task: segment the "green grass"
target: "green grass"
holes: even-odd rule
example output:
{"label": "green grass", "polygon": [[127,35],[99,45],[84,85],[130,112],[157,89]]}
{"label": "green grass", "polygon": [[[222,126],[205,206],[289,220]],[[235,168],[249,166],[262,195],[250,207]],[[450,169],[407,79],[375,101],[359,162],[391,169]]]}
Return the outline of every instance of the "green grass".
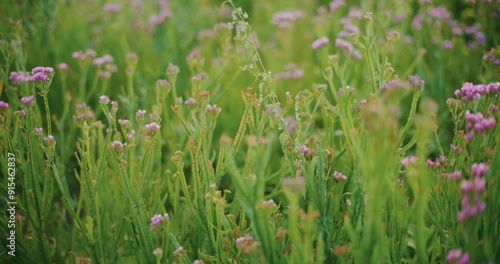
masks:
{"label": "green grass", "polygon": [[[346,1],[261,1],[117,1],[119,11],[105,1],[46,0],[42,1],[10,1],[0,5],[0,121],[1,207],[1,263],[195,263],[370,263],[500,263],[500,181],[499,132],[499,38],[498,3],[469,3],[465,1]],[[55,69],[37,81],[21,76],[39,65]],[[330,41],[317,48],[314,41],[326,37]]]}

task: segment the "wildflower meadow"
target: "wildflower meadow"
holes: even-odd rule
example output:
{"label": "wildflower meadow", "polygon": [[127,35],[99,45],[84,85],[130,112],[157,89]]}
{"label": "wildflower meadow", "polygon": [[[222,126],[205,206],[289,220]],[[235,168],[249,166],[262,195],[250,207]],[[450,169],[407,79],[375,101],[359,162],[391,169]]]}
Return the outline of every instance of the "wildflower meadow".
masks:
{"label": "wildflower meadow", "polygon": [[500,132],[500,0],[87,0],[4,0],[0,2],[0,238],[0,263],[445,263],[500,263]]}

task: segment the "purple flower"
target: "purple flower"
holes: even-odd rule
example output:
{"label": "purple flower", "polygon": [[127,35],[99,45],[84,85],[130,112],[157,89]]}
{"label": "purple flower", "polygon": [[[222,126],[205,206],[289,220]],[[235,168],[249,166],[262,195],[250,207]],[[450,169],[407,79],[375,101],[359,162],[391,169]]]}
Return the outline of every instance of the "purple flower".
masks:
{"label": "purple flower", "polygon": [[53,135],[49,135],[46,137],[44,137],[44,141],[46,141],[48,143],[54,143],[55,141],[55,139]]}
{"label": "purple flower", "polygon": [[191,97],[185,101],[185,104],[188,105],[194,105],[198,104],[198,101]]}
{"label": "purple flower", "polygon": [[455,171],[447,174],[447,178],[452,179],[458,179],[462,178],[462,174],[461,171]]}
{"label": "purple flower", "polygon": [[218,113],[221,112],[221,108],[219,108],[218,109],[217,104],[212,105],[208,104],[206,108],[206,110],[210,112],[214,112]]}
{"label": "purple flower", "polygon": [[346,180],[348,178],[345,175],[337,171],[334,171],[333,176],[335,180],[339,182],[342,181]]}
{"label": "purple flower", "polygon": [[110,146],[111,148],[112,149],[122,149],[126,146],[123,143],[117,140],[116,140],[112,142]]}
{"label": "purple flower", "polygon": [[477,177],[475,178],[474,179],[474,185],[476,189],[476,192],[481,193],[486,189],[486,182],[485,178]]}
{"label": "purple flower", "polygon": [[443,43],[442,42],[444,48],[447,49],[452,49],[454,45],[453,42],[454,41],[448,40],[444,40]]}
{"label": "purple flower", "polygon": [[348,55],[357,59],[359,59],[362,57],[359,51],[355,50],[354,47],[351,42],[348,41],[341,38],[337,38],[335,42],[337,48],[344,50]]}
{"label": "purple flower", "polygon": [[109,96],[106,95],[102,95],[100,98],[99,103],[102,104],[107,105],[110,101],[110,100]]}
{"label": "purple flower", "polygon": [[417,157],[415,156],[408,156],[404,158],[403,158],[401,162],[403,166],[404,165],[405,166],[409,164],[414,163],[417,161]]}
{"label": "purple flower", "polygon": [[285,11],[274,13],[272,19],[272,24],[276,25],[281,28],[288,28],[292,26],[294,21],[304,16],[304,12],[300,10],[289,10]]}
{"label": "purple flower", "polygon": [[37,81],[49,81],[50,79],[46,74],[42,72],[39,72],[37,73],[32,76],[31,75],[30,81],[34,82]]}
{"label": "purple flower", "polygon": [[455,263],[459,264],[469,264],[470,262],[470,255],[467,251],[467,253],[463,254],[461,258]]}
{"label": "purple flower", "polygon": [[132,140],[135,136],[136,133],[135,130],[132,130],[128,133],[127,138],[130,140]]}
{"label": "purple flower", "polygon": [[139,119],[143,118],[146,113],[146,110],[138,110],[136,113],[136,118]]}
{"label": "purple flower", "polygon": [[159,126],[156,122],[152,122],[152,123],[145,125],[146,133],[149,135],[153,135],[158,132],[159,132],[160,128],[160,124]]}
{"label": "purple flower", "polygon": [[33,75],[37,73],[42,73],[49,74],[54,72],[54,69],[51,67],[47,67],[39,66],[34,68],[33,68],[31,72]]}
{"label": "purple flower", "polygon": [[447,258],[446,257],[447,262],[453,262],[459,259],[462,255],[462,251],[459,249],[453,249],[448,253]]}
{"label": "purple flower", "polygon": [[35,134],[40,135],[41,135],[41,134],[43,130],[42,128],[35,128]]}
{"label": "purple flower", "polygon": [[163,215],[159,214],[155,214],[151,219],[150,228],[152,230],[156,230],[161,223],[166,221],[169,220],[169,215],[170,214],[166,213]]}
{"label": "purple flower", "polygon": [[306,146],[306,145],[303,144],[299,146],[299,150],[303,155],[307,155],[312,153],[311,149]]}
{"label": "purple flower", "polygon": [[413,87],[418,88],[422,88],[424,84],[424,81],[420,79],[419,75],[409,75],[408,78],[409,83],[413,85]]}
{"label": "purple flower", "polygon": [[329,42],[329,38],[327,37],[323,37],[318,39],[313,42],[312,47],[314,49],[318,49],[328,44]]}
{"label": "purple flower", "polygon": [[109,4],[105,4],[102,9],[103,9],[104,12],[115,13],[120,11],[121,9],[121,5],[116,3],[107,3]]}
{"label": "purple flower", "polygon": [[445,6],[441,5],[442,6],[433,7],[428,10],[428,14],[432,17],[436,18],[437,19],[448,20],[451,18],[451,14],[450,13]]}
{"label": "purple flower", "polygon": [[9,80],[11,81],[13,85],[15,85],[19,83],[26,82],[31,80],[31,76],[30,72],[16,71],[14,72],[10,72],[9,76]]}
{"label": "purple flower", "polygon": [[288,133],[291,134],[295,131],[298,125],[298,123],[295,119],[294,117],[286,117],[285,120],[287,123],[288,124],[287,129]]}
{"label": "purple flower", "polygon": [[27,105],[31,103],[34,99],[34,95],[30,95],[32,96],[24,97],[21,98],[21,102],[25,105]]}
{"label": "purple flower", "polygon": [[10,106],[9,105],[7,102],[1,101],[0,101],[0,108],[2,109],[6,109]]}
{"label": "purple flower", "polygon": [[156,82],[157,84],[161,86],[168,87],[170,86],[170,84],[167,80],[163,79],[158,79]]}
{"label": "purple flower", "polygon": [[119,123],[123,126],[126,127],[130,126],[130,121],[126,119],[119,119],[118,122]]}
{"label": "purple flower", "polygon": [[473,139],[474,135],[472,132],[470,132],[466,134],[466,138],[468,142],[469,140],[469,142]]}
{"label": "purple flower", "polygon": [[332,1],[329,5],[330,11],[332,12],[340,8],[345,5],[345,4],[344,0],[336,0]]}
{"label": "purple flower", "polygon": [[57,66],[58,69],[64,71],[69,69],[69,65],[66,63],[59,63]]}
{"label": "purple flower", "polygon": [[475,177],[481,177],[487,173],[489,169],[489,168],[488,164],[484,163],[474,163],[471,167],[471,174]]}
{"label": "purple flower", "polygon": [[473,191],[474,189],[474,183],[472,181],[466,180],[461,183],[461,188],[463,192],[468,193]]}

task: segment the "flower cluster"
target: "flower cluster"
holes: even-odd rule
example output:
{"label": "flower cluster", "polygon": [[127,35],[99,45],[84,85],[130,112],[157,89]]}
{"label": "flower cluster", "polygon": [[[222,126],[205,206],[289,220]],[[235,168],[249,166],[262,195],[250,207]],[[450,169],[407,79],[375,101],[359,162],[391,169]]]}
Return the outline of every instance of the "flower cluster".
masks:
{"label": "flower cluster", "polygon": [[170,219],[168,213],[166,213],[162,215],[160,214],[156,214],[151,218],[150,229],[150,230],[155,231],[157,230],[165,224]]}
{"label": "flower cluster", "polygon": [[[486,42],[485,34],[483,33],[479,24],[475,24],[468,26],[464,24],[459,22],[453,18],[451,12],[443,5],[438,6],[428,5],[430,6],[421,7],[417,14],[414,17],[412,23],[412,27],[417,30],[422,30],[424,22],[435,28],[440,29],[444,27],[449,27],[451,34],[457,36],[468,35],[468,39],[471,39],[467,42],[469,49],[475,49],[479,43],[479,45],[484,46]],[[446,46],[443,40],[443,46]]]}
{"label": "flower cluster", "polygon": [[390,80],[379,89],[380,92],[382,92],[390,90],[396,88],[405,88],[409,87],[408,83],[405,82],[398,79],[392,79],[394,80]]}
{"label": "flower cluster", "polygon": [[303,144],[298,147],[300,152],[305,156],[313,153],[313,151],[305,145]]}
{"label": "flower cluster", "polygon": [[101,57],[94,58],[91,63],[96,66],[98,69],[98,73],[99,77],[106,79],[110,78],[112,73],[117,72],[117,66],[113,63],[114,59],[111,55],[107,54],[106,54]]}
{"label": "flower cluster", "polygon": [[149,23],[154,26],[159,25],[163,23],[168,19],[172,17],[172,11],[170,10],[169,3],[167,0],[159,0],[158,5],[159,3],[160,11],[158,14],[154,14],[149,17]]}
{"label": "flower cluster", "polygon": [[187,105],[194,105],[198,104],[198,101],[196,100],[192,97],[191,97],[189,98],[185,101],[186,106]]}
{"label": "flower cluster", "polygon": [[103,8],[102,8],[104,12],[112,13],[116,13],[120,11],[121,9],[121,5],[117,3],[108,3],[104,5]]}
{"label": "flower cluster", "polygon": [[347,38],[351,36],[352,34],[357,33],[360,31],[358,26],[354,24],[354,21],[358,19],[362,18],[362,10],[357,7],[354,6],[349,9],[348,15],[345,17],[341,18],[341,22],[343,25],[343,30],[338,33],[338,37],[343,38]]}
{"label": "flower cluster", "polygon": [[153,137],[154,135],[160,131],[160,124],[159,126],[156,122],[152,122],[152,123],[145,125],[146,133],[146,135]]}
{"label": "flower cluster", "polygon": [[457,145],[450,144],[450,150],[454,151],[458,153],[460,153],[464,150],[459,146],[455,146]]}
{"label": "flower cluster", "polygon": [[462,209],[457,216],[458,221],[462,222],[468,219],[474,218],[480,213],[484,211],[486,207],[486,203],[481,200],[481,195],[485,192],[486,188],[486,180],[483,176],[488,172],[489,166],[484,163],[476,163],[471,166],[471,172],[473,179],[468,180],[464,180],[461,185],[461,189],[464,194],[461,200],[461,205]]}
{"label": "flower cluster", "polygon": [[210,112],[214,112],[219,113],[221,112],[221,108],[217,107],[217,104],[212,105],[208,104],[206,108],[207,111]]}
{"label": "flower cluster", "polygon": [[361,53],[359,51],[355,50],[353,44],[350,42],[341,38],[337,38],[335,42],[337,48],[338,48],[342,50],[347,53],[348,56],[358,59],[361,59],[362,57]]}
{"label": "flower cluster", "polygon": [[474,136],[474,131],[478,134],[480,134],[485,130],[495,127],[496,123],[496,121],[494,117],[485,118],[482,113],[470,113],[470,111],[467,111],[466,114],[467,128],[469,131],[466,136],[468,141],[472,140]]}
{"label": "flower cluster", "polygon": [[406,156],[406,157],[402,159],[401,164],[402,162],[402,165],[406,166],[408,165],[416,162],[418,158],[417,156]]}
{"label": "flower cluster", "polygon": [[286,10],[288,11],[283,11],[274,13],[272,19],[272,24],[276,25],[280,28],[287,28],[292,27],[294,21],[300,18],[304,17],[304,12],[300,10]]}
{"label": "flower cluster", "polygon": [[72,57],[81,61],[88,61],[86,60],[92,58],[96,57],[97,53],[92,49],[88,49],[84,52],[81,50],[76,51],[72,53]]}
{"label": "flower cluster", "polygon": [[10,72],[9,77],[9,79],[12,83],[14,85],[21,83],[27,82],[31,81],[31,73],[29,72],[17,71],[13,71],[15,72]]}
{"label": "flower cluster", "polygon": [[0,101],[0,109],[7,109],[9,106],[10,105],[6,102],[2,101]]}
{"label": "flower cluster", "polygon": [[145,114],[146,114],[146,110],[140,109],[142,110],[138,110],[136,113],[136,117],[138,120],[142,120],[143,119]]}
{"label": "flower cluster", "polygon": [[500,50],[497,46],[497,48],[491,48],[488,52],[483,55],[483,59],[484,61],[488,61],[496,65],[500,65]]}
{"label": "flower cluster", "polygon": [[471,263],[470,262],[470,254],[467,252],[462,252],[462,250],[458,249],[452,249],[448,254],[446,259],[448,263],[465,264]]}
{"label": "flower cluster", "polygon": [[449,179],[460,179],[462,178],[462,174],[461,171],[453,171],[455,172],[446,173],[448,174],[443,174],[443,176],[447,177]]}
{"label": "flower cluster", "polygon": [[31,96],[23,97],[21,99],[21,103],[25,105],[30,105],[33,101],[35,97],[33,96],[35,95],[29,95]]}
{"label": "flower cluster", "polygon": [[261,244],[255,240],[252,236],[246,235],[245,236],[237,238],[235,242],[243,253],[246,254],[252,253],[255,250],[260,247]]}
{"label": "flower cluster", "polygon": [[334,171],[333,176],[335,180],[339,182],[341,181],[345,181],[347,178],[348,177],[343,174],[337,171]]}
{"label": "flower cluster", "polygon": [[345,5],[345,4],[344,0],[336,0],[332,1],[329,5],[330,11],[332,12],[340,8]]}
{"label": "flower cluster", "polygon": [[424,80],[421,80],[419,75],[409,75],[408,78],[409,83],[415,88],[422,88],[424,84]]}
{"label": "flower cluster", "polygon": [[32,69],[31,73],[32,75],[30,79],[30,81],[34,81],[32,82],[39,81],[49,81],[53,75],[54,71],[54,69],[50,67],[44,67],[40,66]]}
{"label": "flower cluster", "polygon": [[463,101],[474,100],[478,100],[480,99],[482,95],[489,95],[494,93],[496,94],[500,93],[500,82],[491,83],[486,85],[484,84],[479,84],[475,85],[469,82],[467,82],[463,84],[461,88],[456,90],[454,93],[456,97],[462,99]]}
{"label": "flower cluster", "polygon": [[127,144],[124,144],[120,141],[116,140],[114,141],[110,144],[110,148],[113,149],[120,150],[120,151],[124,149],[126,145]]}
{"label": "flower cluster", "polygon": [[328,44],[329,42],[329,38],[327,37],[322,37],[316,40],[312,43],[312,48],[314,49],[318,49]]}
{"label": "flower cluster", "polygon": [[277,73],[275,76],[276,81],[277,80],[282,79],[298,79],[304,75],[304,71],[302,69],[298,68],[296,64],[294,63],[288,63],[285,67],[285,71]]}
{"label": "flower cluster", "polygon": [[76,114],[77,115],[73,115],[73,118],[74,122],[81,125],[85,122],[90,123],[95,119],[95,115],[94,113],[89,106],[86,105],[86,103],[75,104]]}
{"label": "flower cluster", "polygon": [[444,166],[445,161],[446,163],[446,157],[442,155],[441,155],[433,161],[431,159],[427,159],[427,164],[429,167],[433,167],[437,168],[443,165]]}

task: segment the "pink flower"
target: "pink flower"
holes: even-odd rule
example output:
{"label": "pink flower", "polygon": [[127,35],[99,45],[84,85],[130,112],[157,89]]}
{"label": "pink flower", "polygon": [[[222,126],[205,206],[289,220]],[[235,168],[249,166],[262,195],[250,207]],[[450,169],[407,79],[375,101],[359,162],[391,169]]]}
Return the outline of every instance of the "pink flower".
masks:
{"label": "pink flower", "polygon": [[34,95],[30,95],[32,96],[24,97],[21,98],[21,102],[25,105],[27,105],[31,103],[34,99]]}
{"label": "pink flower", "polygon": [[10,72],[9,77],[9,79],[12,83],[14,85],[19,84],[17,83],[27,82],[31,80],[31,76],[30,72],[16,71],[14,72]]}
{"label": "pink flower", "polygon": [[58,69],[64,71],[69,69],[69,65],[66,63],[59,63],[57,66]]}
{"label": "pink flower", "polygon": [[339,182],[342,181],[346,180],[348,178],[345,175],[337,171],[336,170],[333,174],[334,179]]}
{"label": "pink flower", "polygon": [[194,105],[198,104],[197,100],[195,100],[195,99],[191,97],[185,101],[185,104],[188,105]]}
{"label": "pink flower", "polygon": [[311,154],[312,153],[311,149],[306,146],[306,145],[303,144],[299,146],[300,153],[301,151],[303,155]]}
{"label": "pink flower", "polygon": [[113,141],[111,144],[111,148],[114,149],[122,149],[126,146],[123,143],[117,140]]}
{"label": "pink flower", "polygon": [[10,106],[9,105],[7,102],[1,101],[0,101],[0,108],[2,109],[6,109]]}
{"label": "pink flower", "polygon": [[109,4],[105,4],[102,9],[103,9],[104,12],[115,13],[120,11],[121,9],[121,5],[116,3],[107,3]]}
{"label": "pink flower", "polygon": [[206,110],[210,112],[214,112],[218,113],[221,112],[221,108],[219,108],[218,109],[217,104],[212,105],[208,104],[206,108]]}
{"label": "pink flower", "polygon": [[102,104],[106,105],[107,104],[111,101],[110,100],[109,96],[105,95],[102,95],[100,98],[99,103]]}
{"label": "pink flower", "polygon": [[327,37],[322,37],[318,39],[313,42],[312,47],[314,49],[318,49],[328,44],[329,42],[329,38]]}
{"label": "pink flower", "polygon": [[163,215],[159,214],[155,214],[151,219],[150,228],[152,230],[156,230],[161,223],[166,221],[169,220],[169,215],[170,214],[166,213]]}
{"label": "pink flower", "polygon": [[488,164],[484,163],[478,163],[480,164],[474,163],[471,167],[471,174],[476,177],[480,177],[484,175],[488,172],[489,167]]}
{"label": "pink flower", "polygon": [[152,122],[152,123],[145,125],[146,130],[146,134],[151,135],[153,135],[160,131],[160,124],[159,126],[156,122]]}
{"label": "pink flower", "polygon": [[403,166],[404,165],[405,166],[409,164],[413,163],[417,161],[417,157],[415,156],[408,156],[404,158],[403,158],[401,162]]}
{"label": "pink flower", "polygon": [[44,141],[48,142],[46,143],[51,143],[55,142],[55,139],[53,135],[49,135],[46,137],[44,137]]}
{"label": "pink flower", "polygon": [[136,113],[136,118],[139,119],[143,118],[146,113],[146,110],[138,110]]}

